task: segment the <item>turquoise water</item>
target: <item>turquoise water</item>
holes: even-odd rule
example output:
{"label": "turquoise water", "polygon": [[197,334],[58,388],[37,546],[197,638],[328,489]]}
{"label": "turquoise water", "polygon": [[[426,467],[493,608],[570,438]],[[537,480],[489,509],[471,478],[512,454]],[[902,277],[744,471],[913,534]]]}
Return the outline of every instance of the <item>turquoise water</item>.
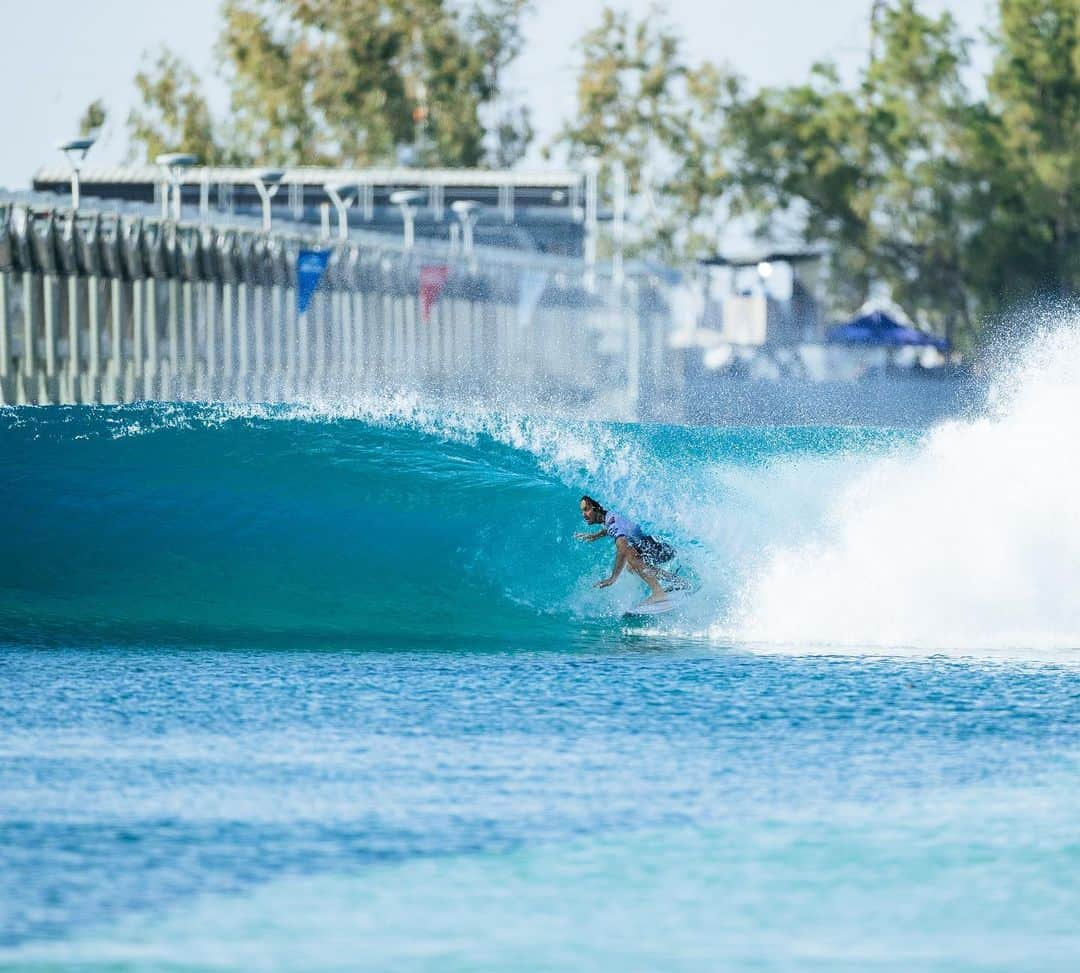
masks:
{"label": "turquoise water", "polygon": [[[1080,531],[1064,490],[1033,470],[1023,492],[991,474],[1005,442],[1057,456],[1063,432],[1030,423],[1020,407],[997,418],[922,434],[852,429],[691,429],[500,417],[389,400],[340,409],[157,405],[0,410],[0,970],[714,970],[1075,970],[1080,952],[1078,610],[1060,590],[1077,572]],[[591,492],[673,542],[701,590],[687,609],[643,627],[620,617],[645,591],[632,577],[603,592],[591,586],[610,569],[611,547],[575,543],[580,493]],[[967,476],[990,490],[1001,523],[986,526]]]}

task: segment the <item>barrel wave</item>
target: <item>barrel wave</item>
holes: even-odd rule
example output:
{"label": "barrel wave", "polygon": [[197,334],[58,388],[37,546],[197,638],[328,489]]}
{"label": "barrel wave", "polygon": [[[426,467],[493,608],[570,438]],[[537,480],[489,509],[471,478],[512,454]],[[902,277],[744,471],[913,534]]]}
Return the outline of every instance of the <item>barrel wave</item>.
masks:
{"label": "barrel wave", "polygon": [[[785,651],[1007,651],[1024,656],[1050,651],[1072,657],[1080,643],[1080,609],[1068,594],[1080,580],[1080,528],[1074,499],[1077,467],[1071,416],[1076,413],[1080,340],[1072,327],[1047,337],[1000,389],[989,413],[924,432],[830,428],[688,428],[495,415],[478,406],[435,405],[402,395],[291,406],[168,405],[24,408],[0,410],[5,475],[0,483],[0,631],[17,642],[133,642],[152,645],[354,643],[388,648],[573,646],[582,639],[654,635]],[[612,589],[597,592],[592,584],[610,570],[610,544],[580,545],[577,500],[586,491],[677,546],[681,568],[701,583],[688,609],[641,630],[629,627],[620,614],[646,592],[639,580],[626,576]]]}
{"label": "barrel wave", "polygon": [[572,641],[576,634],[617,632],[620,612],[646,592],[639,582],[626,576],[613,591],[595,591],[591,584],[610,569],[611,545],[580,545],[577,499],[586,490],[634,516],[681,548],[681,563],[706,583],[692,628],[699,634],[731,601],[741,555],[767,535],[779,536],[810,511],[797,476],[783,474],[784,460],[800,456],[799,471],[878,437],[836,430],[702,430],[499,417],[474,409],[425,409],[412,399],[390,398],[362,403],[273,408],[185,405],[16,409],[0,413],[8,471],[0,487],[0,624],[19,640],[92,639],[174,644],[287,639],[291,643],[358,641],[394,646],[512,639],[515,645]]}
{"label": "barrel wave", "polygon": [[[571,563],[551,515],[566,501],[565,489],[522,456],[493,442],[456,443],[404,426],[278,412],[150,405],[109,411],[94,409],[34,410],[7,416],[6,438],[15,469],[0,488],[5,553],[0,598],[0,621],[8,632],[41,637],[76,635],[172,643],[286,638],[291,641],[433,639],[536,631],[550,619],[555,593],[568,582]],[[538,547],[549,547],[544,570],[538,570]]]}

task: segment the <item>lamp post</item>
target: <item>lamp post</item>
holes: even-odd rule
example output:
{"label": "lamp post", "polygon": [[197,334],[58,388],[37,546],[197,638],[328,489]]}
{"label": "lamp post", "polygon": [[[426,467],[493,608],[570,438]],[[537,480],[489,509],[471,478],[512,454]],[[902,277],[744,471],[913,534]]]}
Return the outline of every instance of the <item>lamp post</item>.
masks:
{"label": "lamp post", "polygon": [[72,209],[78,211],[80,200],[79,172],[87,154],[96,141],[95,137],[82,137],[58,143],[57,148],[65,154],[72,169],[71,183]]}
{"label": "lamp post", "polygon": [[338,238],[343,241],[348,240],[348,221],[347,210],[355,201],[355,196],[343,197],[342,193],[349,187],[344,183],[332,183],[324,185],[324,190],[330,198],[336,210],[338,221]]}
{"label": "lamp post", "polygon": [[272,229],[271,199],[276,194],[285,175],[285,171],[278,169],[265,169],[253,175],[253,184],[260,198],[262,205],[262,226],[264,231],[268,232]]}
{"label": "lamp post", "polygon": [[182,172],[198,163],[199,159],[196,155],[185,153],[167,153],[156,156],[155,163],[164,170],[166,175],[166,190],[163,201],[162,210],[162,217],[167,219],[169,212],[169,196],[171,191],[173,197],[173,204],[172,208],[174,221],[179,222],[181,215],[181,193],[180,182]]}
{"label": "lamp post", "polygon": [[404,227],[404,247],[407,251],[414,248],[414,227],[415,203],[424,196],[421,192],[414,190],[399,190],[391,194],[389,200],[392,205],[397,205],[401,210]]}
{"label": "lamp post", "polygon": [[209,223],[210,179],[210,167],[204,166],[201,173],[200,188],[200,197],[199,206],[200,218],[203,223]]}
{"label": "lamp post", "polygon": [[480,204],[471,200],[459,200],[451,204],[451,209],[457,217],[461,225],[464,254],[471,257],[474,245],[474,239],[473,230],[479,216],[478,210]]}

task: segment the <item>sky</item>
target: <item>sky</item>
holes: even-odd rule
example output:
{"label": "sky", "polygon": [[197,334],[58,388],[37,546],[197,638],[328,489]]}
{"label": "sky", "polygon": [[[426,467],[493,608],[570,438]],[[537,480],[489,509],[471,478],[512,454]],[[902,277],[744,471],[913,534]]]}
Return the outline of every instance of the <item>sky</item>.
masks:
{"label": "sky", "polygon": [[[144,53],[168,44],[206,79],[212,104],[219,110],[225,107],[224,88],[213,77],[213,46],[218,30],[220,0],[93,0],[0,0],[0,21],[4,26],[0,76],[9,135],[0,144],[0,187],[26,188],[39,166],[62,161],[54,143],[74,136],[77,120],[89,102],[101,97],[110,108],[111,120],[86,164],[114,164],[123,161],[127,147],[124,122],[133,102],[133,79]],[[689,58],[727,64],[758,85],[803,81],[812,62],[832,58],[848,73],[866,59],[871,0],[667,0],[669,18],[683,34]],[[583,32],[599,23],[603,0],[536,0],[536,11],[526,23],[526,48],[510,79],[531,104],[538,146],[550,138],[573,112],[577,57],[574,45]],[[926,12],[951,11],[968,35],[974,37],[993,21],[994,0],[921,0]],[[640,17],[648,13],[652,0],[616,0],[611,5]],[[975,49],[976,69],[986,70],[988,57],[984,47]],[[528,166],[545,167],[536,149],[525,161]]]}

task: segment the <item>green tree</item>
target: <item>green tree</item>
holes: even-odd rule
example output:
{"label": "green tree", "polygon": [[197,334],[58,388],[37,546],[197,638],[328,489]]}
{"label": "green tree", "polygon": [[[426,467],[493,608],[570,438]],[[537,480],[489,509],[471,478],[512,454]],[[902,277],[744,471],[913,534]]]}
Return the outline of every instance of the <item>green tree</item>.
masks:
{"label": "green tree", "polygon": [[77,124],[77,129],[80,136],[88,136],[99,132],[105,125],[108,115],[106,106],[103,100],[97,98],[86,107]]}
{"label": "green tree", "polygon": [[[466,12],[443,0],[225,0],[217,56],[231,98],[228,121],[213,125],[194,76],[169,54],[137,79],[143,106],[133,115],[132,138],[151,155],[154,147],[183,130],[232,159],[260,159],[277,164],[369,165],[394,163],[400,146],[409,146],[417,165],[473,166],[485,161],[485,141],[490,141],[482,115],[498,99],[500,74],[520,47],[520,21],[529,6],[528,0],[482,0]],[[493,120],[494,142],[520,154],[528,140],[527,115]]]}
{"label": "green tree", "polygon": [[888,283],[896,299],[942,331],[971,327],[973,310],[967,261],[975,220],[987,201],[968,165],[983,113],[962,82],[968,47],[948,13],[936,19],[921,14],[913,0],[902,0],[883,10],[877,29],[878,51],[854,88],[844,87],[833,65],[817,65],[807,85],[763,90],[730,105],[724,133],[731,173],[727,186],[732,213],[754,215],[766,231],[781,217],[796,217],[805,243],[822,246],[831,257],[829,289],[838,310],[860,304],[876,281]]}
{"label": "green tree", "polygon": [[639,22],[608,6],[602,11],[600,24],[585,33],[577,45],[581,60],[577,81],[577,112],[574,120],[563,127],[548,150],[562,146],[572,163],[596,158],[608,172],[615,162],[624,166],[632,202],[631,223],[636,233],[631,239],[631,250],[677,261],[709,249],[710,232],[698,233],[699,224],[709,223],[720,189],[718,159],[711,150],[716,135],[711,126],[730,80],[725,73],[711,65],[691,66],[685,62],[682,39],[657,5]]}
{"label": "green tree", "polygon": [[149,162],[162,153],[182,150],[197,155],[203,163],[213,165],[245,162],[244,156],[226,149],[215,137],[213,120],[197,74],[171,51],[163,47],[154,59],[145,58],[143,66],[135,77],[135,85],[141,102],[130,114],[127,122],[132,143],[128,158],[133,161],[141,157]]}
{"label": "green tree", "polygon": [[533,10],[532,0],[484,0],[475,4],[467,18],[467,33],[471,37],[480,57],[490,98],[484,107],[484,124],[487,134],[485,148],[486,161],[494,168],[510,168],[524,156],[535,135],[529,106],[522,102],[520,94],[509,90],[506,79],[507,70],[519,56],[524,46],[523,21]]}
{"label": "green tree", "polygon": [[[852,311],[880,284],[924,323],[963,346],[975,340],[981,322],[1035,293],[1075,294],[1080,287],[1080,13],[1076,0],[1000,0],[1000,22],[987,34],[997,56],[984,94],[966,86],[969,44],[950,15],[928,16],[915,0],[876,3],[871,56],[853,84],[845,84],[833,64],[817,64],[804,84],[756,90],[712,64],[688,65],[679,36],[656,9],[639,24],[610,9],[582,38],[577,117],[559,135],[572,161],[591,157],[625,164],[638,202],[639,250],[674,260],[698,255],[723,221],[745,219],[765,237],[790,239],[792,233],[828,254],[827,290],[834,314]],[[652,169],[655,213],[646,205]]]}
{"label": "green tree", "polygon": [[[1080,289],[1080,5],[1074,0],[1000,0],[1000,31],[992,38],[997,54],[988,84],[998,146],[994,156],[1003,214],[1013,218],[1001,220],[1008,245],[1013,251],[1014,287],[1018,275],[1029,290],[1041,287],[1062,295]],[[1011,283],[999,281],[1003,290]]]}
{"label": "green tree", "polygon": [[754,215],[765,230],[785,216],[798,215],[805,242],[824,246],[831,258],[830,294],[849,311],[875,282],[887,283],[896,299],[963,346],[975,339],[981,322],[1008,304],[1042,291],[1075,292],[1080,283],[1076,263],[1080,138],[1077,109],[1079,68],[1076,0],[1001,0],[1001,26],[988,36],[998,52],[987,99],[970,92],[963,80],[968,44],[949,15],[931,19],[911,0],[899,0],[880,9],[877,52],[853,89],[843,86],[833,66],[818,66],[808,84],[741,95],[728,106],[723,134],[730,172],[726,188],[732,212]]}

